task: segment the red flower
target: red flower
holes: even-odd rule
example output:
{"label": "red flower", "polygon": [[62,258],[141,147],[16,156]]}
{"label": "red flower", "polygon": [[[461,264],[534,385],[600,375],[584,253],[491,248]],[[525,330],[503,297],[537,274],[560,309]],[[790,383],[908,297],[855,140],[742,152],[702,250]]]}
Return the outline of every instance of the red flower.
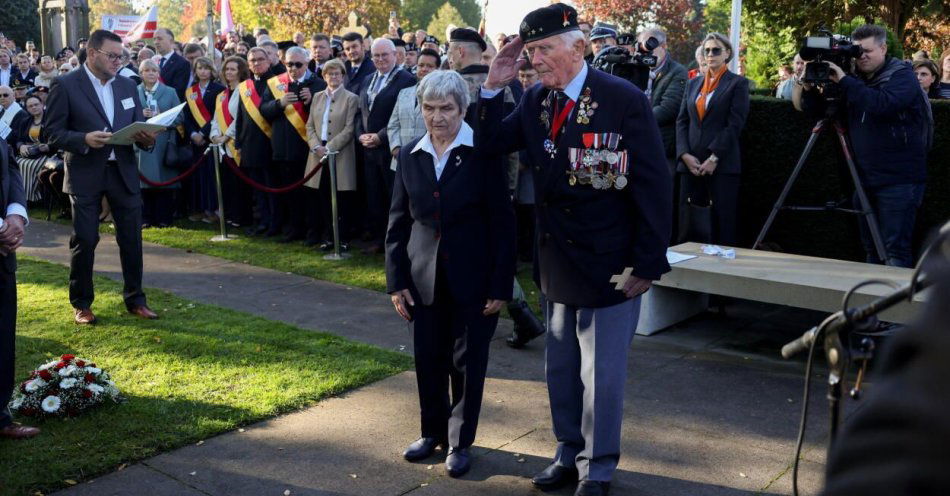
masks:
{"label": "red flower", "polygon": [[61,356],[61,360],[65,362],[68,362],[74,359],[75,357],[74,355],[70,354],[65,354]]}
{"label": "red flower", "polygon": [[86,398],[90,398],[94,395],[93,394],[90,390],[86,389],[84,389],[83,392],[83,397]]}
{"label": "red flower", "polygon": [[52,379],[52,374],[47,370],[43,370],[39,372],[39,377],[44,380],[48,381]]}
{"label": "red flower", "polygon": [[84,377],[85,382],[90,383],[94,382],[95,381],[95,377],[90,373],[87,373]]}
{"label": "red flower", "polygon": [[67,365],[67,363],[63,361],[61,361],[54,365],[54,369],[59,370],[66,367]]}
{"label": "red flower", "polygon": [[37,374],[37,373],[35,370],[31,372],[29,378],[31,379],[36,378]]}
{"label": "red flower", "polygon": [[77,360],[76,363],[77,366],[80,367],[85,367],[86,364],[85,361],[81,360]]}

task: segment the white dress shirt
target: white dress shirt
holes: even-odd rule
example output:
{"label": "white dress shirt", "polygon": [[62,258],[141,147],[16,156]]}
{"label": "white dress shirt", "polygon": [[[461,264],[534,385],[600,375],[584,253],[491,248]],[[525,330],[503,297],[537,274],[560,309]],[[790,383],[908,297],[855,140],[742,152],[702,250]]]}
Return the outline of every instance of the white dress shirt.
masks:
{"label": "white dress shirt", "polygon": [[473,130],[466,122],[462,121],[461,126],[454,140],[447,148],[441,156],[438,155],[432,143],[428,132],[424,135],[413,149],[412,153],[422,150],[430,154],[432,157],[435,170],[436,180],[440,179],[441,175],[444,170],[453,149],[463,146],[474,147]]}
{"label": "white dress shirt", "polygon": [[11,86],[12,64],[6,68],[0,67],[0,86]]}
{"label": "white dress shirt", "polygon": [[333,97],[343,86],[342,85],[336,89],[338,90],[331,90],[328,86],[325,91],[327,96],[326,103],[322,119],[321,136],[321,140],[325,142],[329,141],[328,133],[328,129],[331,106],[331,104]]}
{"label": "white dress shirt", "polygon": [[[103,84],[89,69],[87,65],[83,63],[83,67],[87,74],[100,102],[108,120],[110,127],[114,124],[114,98],[112,85],[116,78],[111,78]],[[109,160],[116,160],[114,150],[110,153]]]}

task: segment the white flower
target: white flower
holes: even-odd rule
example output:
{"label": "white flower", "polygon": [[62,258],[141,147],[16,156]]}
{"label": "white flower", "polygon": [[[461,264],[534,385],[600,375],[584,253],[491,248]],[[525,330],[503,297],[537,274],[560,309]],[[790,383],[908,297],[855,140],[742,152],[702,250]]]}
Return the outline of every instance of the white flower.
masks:
{"label": "white flower", "polygon": [[49,362],[39,367],[39,370],[45,370],[50,368],[54,366],[58,363],[58,359],[53,361]]}
{"label": "white flower", "polygon": [[19,409],[23,402],[23,397],[19,396],[20,397],[15,398],[11,406],[13,410],[15,410]]}
{"label": "white flower", "polygon": [[61,405],[61,399],[57,396],[48,396],[42,401],[41,406],[43,410],[49,413],[53,413],[57,411]]}
{"label": "white flower", "polygon": [[106,389],[101,386],[97,384],[90,384],[86,386],[86,389],[96,394],[99,394],[101,393]]}
{"label": "white flower", "polygon": [[60,387],[63,389],[68,389],[73,387],[77,384],[78,380],[74,378],[65,378],[67,379],[63,379],[60,383]]}
{"label": "white flower", "polygon": [[92,374],[95,375],[99,375],[102,371],[100,368],[92,367],[87,367],[86,370],[87,372]]}
{"label": "white flower", "polygon": [[105,381],[107,385],[113,387],[115,386],[115,382],[111,380],[107,380]]}
{"label": "white flower", "polygon": [[33,380],[26,383],[25,388],[26,392],[31,393],[36,392],[40,388],[46,385],[46,383],[42,378],[37,378]]}
{"label": "white flower", "polygon": [[69,365],[59,371],[59,375],[62,377],[67,377],[73,375],[77,372],[78,368],[74,365]]}

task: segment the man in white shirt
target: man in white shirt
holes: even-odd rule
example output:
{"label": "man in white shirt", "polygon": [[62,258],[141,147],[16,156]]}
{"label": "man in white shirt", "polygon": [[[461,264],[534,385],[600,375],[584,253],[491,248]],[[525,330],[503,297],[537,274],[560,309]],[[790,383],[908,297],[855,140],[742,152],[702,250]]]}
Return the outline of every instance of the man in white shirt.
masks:
{"label": "man in white shirt", "polygon": [[5,48],[0,48],[0,86],[10,86],[13,73],[12,58],[10,52]]}

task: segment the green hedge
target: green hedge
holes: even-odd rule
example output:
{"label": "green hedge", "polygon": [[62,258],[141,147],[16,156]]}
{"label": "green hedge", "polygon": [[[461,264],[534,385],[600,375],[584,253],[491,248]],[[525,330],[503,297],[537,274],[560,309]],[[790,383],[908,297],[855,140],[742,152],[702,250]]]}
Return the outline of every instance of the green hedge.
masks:
{"label": "green hedge", "polygon": [[[743,167],[739,206],[739,246],[751,246],[794,167],[816,121],[793,108],[791,102],[770,97],[752,96],[749,116],[743,133],[741,146]],[[838,213],[781,211],[766,238],[766,242],[775,243],[781,251],[832,258],[863,260],[855,215]],[[923,205],[919,212],[915,234],[915,250],[918,254],[925,237],[950,217],[950,101],[931,101],[936,125],[933,148],[928,155],[928,183]],[[787,205],[819,205],[831,200],[844,197],[851,188],[844,161],[839,159],[836,132],[826,128],[813,149],[803,171],[791,192]]]}

